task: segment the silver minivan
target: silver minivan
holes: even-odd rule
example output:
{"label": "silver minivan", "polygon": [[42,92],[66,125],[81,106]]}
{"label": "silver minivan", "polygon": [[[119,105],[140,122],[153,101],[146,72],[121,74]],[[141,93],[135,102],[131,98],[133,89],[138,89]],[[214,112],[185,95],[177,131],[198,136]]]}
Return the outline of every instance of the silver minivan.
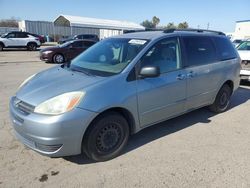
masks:
{"label": "silver minivan", "polygon": [[56,66],[31,76],[22,83],[17,92],[10,100],[10,115],[16,136],[21,142],[39,153],[53,157],[76,155],[82,152],[95,161],[104,161],[117,157],[128,141],[129,136],[147,127],[202,107],[207,106],[216,113],[224,112],[229,107],[230,97],[239,86],[240,60],[239,56],[231,43],[223,33],[205,30],[168,30],[160,31],[135,32],[109,38],[99,42],[78,56],[69,63]]}

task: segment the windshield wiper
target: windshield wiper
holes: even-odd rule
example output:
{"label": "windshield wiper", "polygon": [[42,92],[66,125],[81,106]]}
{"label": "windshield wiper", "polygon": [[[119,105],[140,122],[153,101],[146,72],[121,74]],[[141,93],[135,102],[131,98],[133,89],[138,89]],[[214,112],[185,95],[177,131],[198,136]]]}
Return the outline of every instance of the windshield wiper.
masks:
{"label": "windshield wiper", "polygon": [[89,76],[96,76],[92,74],[87,71],[76,69],[71,68],[72,71],[83,73]]}

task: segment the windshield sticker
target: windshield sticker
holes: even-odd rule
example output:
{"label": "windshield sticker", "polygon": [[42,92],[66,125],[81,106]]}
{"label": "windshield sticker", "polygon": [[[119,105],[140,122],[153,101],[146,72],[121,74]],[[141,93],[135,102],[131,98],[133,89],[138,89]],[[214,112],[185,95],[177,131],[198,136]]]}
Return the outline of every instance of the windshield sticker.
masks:
{"label": "windshield sticker", "polygon": [[131,44],[135,44],[142,45],[146,43],[146,40],[145,40],[132,39],[128,42]]}

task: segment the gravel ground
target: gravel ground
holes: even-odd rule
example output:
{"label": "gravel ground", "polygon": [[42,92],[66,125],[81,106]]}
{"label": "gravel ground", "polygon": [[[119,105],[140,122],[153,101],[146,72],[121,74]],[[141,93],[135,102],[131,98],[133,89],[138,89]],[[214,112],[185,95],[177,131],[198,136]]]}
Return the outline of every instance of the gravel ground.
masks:
{"label": "gravel ground", "polygon": [[241,86],[232,98],[231,108],[225,113],[216,115],[203,108],[163,123],[150,127],[131,137],[128,145],[122,155],[110,161],[98,163],[93,163],[82,155],[62,158],[51,158],[43,156],[27,148],[15,139],[9,118],[8,111],[8,104],[10,96],[14,95],[17,88],[25,78],[37,72],[52,66],[41,62],[38,57],[38,52],[16,51],[10,51],[0,52],[0,173],[0,186],[5,188],[24,187],[115,187],[190,187],[250,187],[250,100],[250,85]]}

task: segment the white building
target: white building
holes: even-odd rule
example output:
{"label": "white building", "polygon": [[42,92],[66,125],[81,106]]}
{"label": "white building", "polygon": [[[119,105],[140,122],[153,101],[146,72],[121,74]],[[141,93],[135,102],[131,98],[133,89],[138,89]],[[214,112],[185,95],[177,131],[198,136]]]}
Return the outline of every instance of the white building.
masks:
{"label": "white building", "polygon": [[42,35],[61,36],[67,36],[81,34],[97,34],[99,37],[101,39],[112,36],[121,34],[125,31],[130,30],[140,30],[144,29],[144,27],[136,23],[125,21],[112,20],[92,18],[75,16],[64,15],[60,15],[53,22],[41,21],[32,21],[26,20],[19,22],[19,28],[20,30],[29,32]]}
{"label": "white building", "polygon": [[240,21],[237,21],[236,24],[235,31],[233,35],[233,38],[236,39],[246,39],[250,38],[250,20],[244,20]]}

